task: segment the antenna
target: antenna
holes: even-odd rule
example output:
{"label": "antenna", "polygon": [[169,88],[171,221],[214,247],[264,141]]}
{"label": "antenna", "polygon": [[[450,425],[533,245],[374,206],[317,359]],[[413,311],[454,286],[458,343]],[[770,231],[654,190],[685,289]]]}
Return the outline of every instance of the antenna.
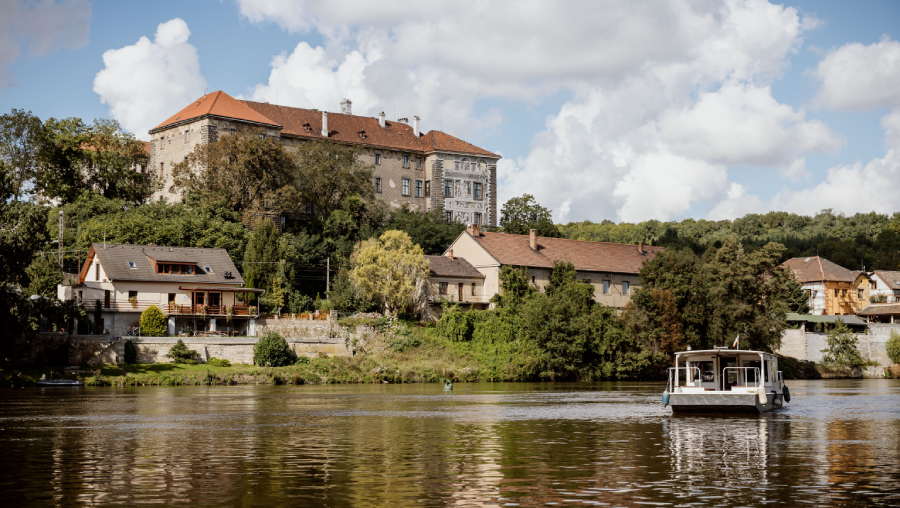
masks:
{"label": "antenna", "polygon": [[106,247],[106,232],[104,228],[104,237],[103,248],[105,251]]}
{"label": "antenna", "polygon": [[63,246],[64,228],[64,214],[63,210],[60,210],[58,216],[58,228],[59,240],[58,244],[59,252],[59,268],[62,273],[63,270],[63,256],[64,250]]}

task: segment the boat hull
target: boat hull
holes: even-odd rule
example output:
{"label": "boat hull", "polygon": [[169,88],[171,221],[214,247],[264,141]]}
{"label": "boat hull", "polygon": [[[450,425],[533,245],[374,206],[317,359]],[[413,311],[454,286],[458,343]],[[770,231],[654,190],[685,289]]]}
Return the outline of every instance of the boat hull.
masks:
{"label": "boat hull", "polygon": [[82,387],[84,386],[83,382],[75,380],[40,380],[35,383],[37,387]]}
{"label": "boat hull", "polygon": [[742,412],[747,413],[763,413],[783,406],[782,394],[768,393],[766,404],[760,404],[758,393],[672,393],[670,397],[670,402],[673,412],[720,413]]}

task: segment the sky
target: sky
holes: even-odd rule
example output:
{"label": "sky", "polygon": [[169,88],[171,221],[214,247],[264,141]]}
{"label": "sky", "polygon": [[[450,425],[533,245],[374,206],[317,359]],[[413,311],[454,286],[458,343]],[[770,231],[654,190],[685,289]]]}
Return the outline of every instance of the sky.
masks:
{"label": "sky", "polygon": [[353,114],[375,116],[383,110],[390,119],[420,116],[423,130],[442,130],[503,156],[498,165],[499,202],[528,193],[552,211],[555,222],[728,219],[776,210],[812,215],[827,207],[843,214],[900,212],[900,1],[802,1],[779,4],[753,0],[565,1],[510,0],[445,2],[381,0],[201,0],[141,2],[71,0],[0,0],[0,111],[27,109],[42,118],[113,118],[140,139],[149,139],[148,131],[207,91],[223,90],[234,97],[337,112],[341,98],[353,100]]}

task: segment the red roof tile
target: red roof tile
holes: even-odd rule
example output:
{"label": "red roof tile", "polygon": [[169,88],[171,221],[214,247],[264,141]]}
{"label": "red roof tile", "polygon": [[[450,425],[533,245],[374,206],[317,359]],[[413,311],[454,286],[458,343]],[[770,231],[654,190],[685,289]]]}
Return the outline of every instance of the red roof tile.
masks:
{"label": "red roof tile", "polygon": [[841,282],[854,282],[856,277],[853,272],[819,256],[804,257],[792,258],[784,262],[781,266],[789,268],[796,274],[800,282],[838,281]]}
{"label": "red roof tile", "polygon": [[477,278],[484,278],[484,276],[467,261],[458,257],[451,259],[445,256],[424,256],[429,265],[429,275],[432,277],[454,277]]}
{"label": "red roof tile", "polygon": [[656,254],[663,251],[664,247],[644,246],[644,253],[639,252],[637,245],[599,242],[542,237],[537,238],[537,250],[531,250],[529,243],[529,236],[498,233],[481,232],[479,236],[473,238],[503,265],[526,266],[540,268],[552,268],[555,260],[572,262],[577,270],[584,271],[637,274],[642,264],[654,258]]}
{"label": "red roof tile", "polygon": [[150,131],[151,133],[158,129],[180,122],[209,115],[248,121],[256,123],[275,126],[279,125],[246,105],[243,101],[238,100],[221,91],[217,91],[206,95],[194,101],[189,105]]}
{"label": "red roof tile", "polygon": [[498,157],[496,154],[478,147],[441,131],[431,131],[424,136],[425,140],[425,148],[426,152],[437,151],[445,151],[472,154],[478,154],[493,157]]}

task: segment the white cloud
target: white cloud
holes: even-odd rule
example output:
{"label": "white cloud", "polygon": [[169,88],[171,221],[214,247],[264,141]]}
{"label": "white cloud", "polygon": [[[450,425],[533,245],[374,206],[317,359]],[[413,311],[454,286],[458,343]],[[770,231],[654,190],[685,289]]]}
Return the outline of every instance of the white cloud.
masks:
{"label": "white cloud", "polygon": [[758,213],[769,210],[759,197],[754,195],[748,195],[746,187],[737,183],[732,183],[728,191],[727,198],[719,202],[707,215],[707,219],[712,220],[732,220],[743,216],[750,213]]}
{"label": "white cloud", "polygon": [[105,66],[95,77],[93,89],[110,108],[110,114],[127,129],[142,139],[149,139],[148,131],[164,119],[159,116],[162,111],[167,115],[180,110],[203,93],[208,84],[200,72],[200,66],[196,48],[188,42],[190,31],[183,20],[176,18],[159,25],[152,42],[146,37],[142,37],[133,45],[107,51],[102,55]]}
{"label": "white cloud", "polygon": [[821,87],[815,102],[830,108],[839,109],[861,110],[882,107],[900,107],[900,43],[884,37],[880,42],[866,46],[859,43],[847,44],[828,54],[820,63],[814,73],[822,82]]}
{"label": "white cloud", "polygon": [[0,78],[0,87],[12,85],[12,76],[4,71],[21,53],[23,46],[28,48],[31,54],[40,56],[48,54],[61,48],[78,49],[87,44],[91,18],[91,5],[85,0],[42,0],[29,2],[24,0],[0,0]]}

